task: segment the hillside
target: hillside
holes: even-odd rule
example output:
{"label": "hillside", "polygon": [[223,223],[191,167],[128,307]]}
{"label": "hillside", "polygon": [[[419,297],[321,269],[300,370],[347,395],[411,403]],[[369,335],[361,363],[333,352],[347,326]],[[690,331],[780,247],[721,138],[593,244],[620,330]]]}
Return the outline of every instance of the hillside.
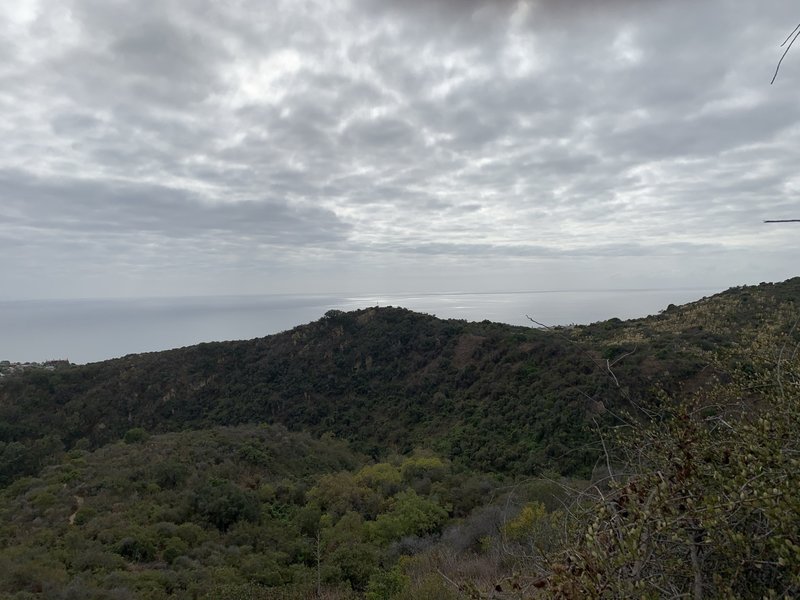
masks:
{"label": "hillside", "polygon": [[73,449],[60,464],[44,469],[38,477],[19,480],[0,493],[0,597],[91,598],[290,598],[311,596],[317,588],[349,596],[350,589],[363,589],[383,561],[392,561],[398,550],[391,548],[404,537],[437,535],[452,517],[463,516],[486,500],[484,494],[495,486],[492,479],[454,471],[448,463],[432,456],[412,456],[389,463],[371,464],[340,441],[328,437],[319,440],[275,426],[246,426],[172,433],[149,437],[135,429],[123,443],[110,444],[93,452]]}
{"label": "hillside", "polygon": [[351,442],[357,450],[376,456],[426,446],[474,468],[517,474],[537,473],[547,469],[568,474],[587,474],[597,458],[596,438],[586,427],[604,416],[607,408],[617,409],[644,402],[656,387],[678,396],[711,380],[721,362],[748,360],[737,353],[744,338],[785,328],[800,297],[800,277],[782,283],[738,288],[681,307],[670,306],[659,315],[625,322],[615,319],[586,326],[548,330],[439,319],[398,308],[372,308],[346,313],[332,311],[320,320],[280,334],[247,341],[214,343],[48,371],[36,371],[5,378],[0,387],[0,485],[23,473],[33,473],[61,450],[83,442],[94,448],[121,438],[129,428],[140,427],[151,433],[260,422],[275,423],[320,435],[328,431]]}
{"label": "hillside", "polygon": [[[800,591],[800,470],[798,466],[800,409],[800,333],[796,329],[800,278],[782,283],[735,289],[642,319],[545,330],[443,320],[393,308],[329,313],[321,320],[275,336],[243,342],[210,344],[86,365],[17,373],[0,383],[3,440],[0,446],[0,597],[17,600],[248,599],[414,600],[669,597],[795,597]],[[594,467],[593,482],[581,480]]]}

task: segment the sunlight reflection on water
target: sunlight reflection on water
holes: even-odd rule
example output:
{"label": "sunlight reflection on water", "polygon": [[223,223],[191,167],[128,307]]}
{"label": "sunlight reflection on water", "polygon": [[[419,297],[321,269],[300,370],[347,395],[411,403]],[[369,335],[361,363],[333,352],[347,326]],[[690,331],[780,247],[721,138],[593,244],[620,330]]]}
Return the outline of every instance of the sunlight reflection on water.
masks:
{"label": "sunlight reflection on water", "polygon": [[281,295],[138,299],[14,301],[0,302],[0,360],[31,361],[66,358],[79,364],[134,353],[167,349],[209,341],[254,338],[285,330],[318,319],[329,309],[350,310],[372,306],[399,306],[445,318],[455,318],[473,321],[489,320],[518,325],[530,325],[526,315],[549,325],[588,323],[615,317],[625,319],[655,314],[671,303],[679,304],[695,300],[720,290],[675,289],[671,290],[633,290],[420,294],[381,294],[345,297],[332,295]]}

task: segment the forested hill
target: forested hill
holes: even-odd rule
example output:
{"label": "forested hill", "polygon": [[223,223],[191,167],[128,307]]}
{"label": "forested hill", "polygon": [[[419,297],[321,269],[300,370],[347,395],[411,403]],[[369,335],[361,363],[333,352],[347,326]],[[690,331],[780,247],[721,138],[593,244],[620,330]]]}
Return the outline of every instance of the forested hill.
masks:
{"label": "forested hill", "polygon": [[738,288],[681,307],[670,306],[658,315],[625,322],[615,319],[590,325],[550,330],[440,319],[398,308],[372,308],[345,313],[332,310],[320,320],[280,334],[248,341],[209,343],[170,351],[137,355],[87,365],[9,376],[0,383],[0,484],[37,469],[53,455],[78,443],[95,447],[120,439],[129,429],[139,427],[153,433],[248,423],[277,423],[317,435],[328,432],[350,441],[355,449],[378,456],[388,451],[406,452],[417,446],[428,446],[446,456],[479,469],[520,474],[552,469],[565,473],[586,473],[596,459],[595,437],[586,426],[607,416],[607,409],[648,398],[656,385],[674,395],[690,392],[714,376],[724,361],[747,361],[736,353],[742,336],[786,327],[800,298],[800,277],[781,283]]}

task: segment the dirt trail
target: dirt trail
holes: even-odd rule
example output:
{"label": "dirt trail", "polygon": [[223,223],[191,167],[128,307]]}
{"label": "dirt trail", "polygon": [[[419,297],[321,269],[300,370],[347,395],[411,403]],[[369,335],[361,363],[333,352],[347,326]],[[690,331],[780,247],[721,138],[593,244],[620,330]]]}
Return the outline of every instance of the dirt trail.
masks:
{"label": "dirt trail", "polygon": [[74,497],[77,504],[77,507],[73,513],[69,517],[68,521],[70,525],[74,525],[75,518],[78,512],[83,505],[85,499],[76,495]]}

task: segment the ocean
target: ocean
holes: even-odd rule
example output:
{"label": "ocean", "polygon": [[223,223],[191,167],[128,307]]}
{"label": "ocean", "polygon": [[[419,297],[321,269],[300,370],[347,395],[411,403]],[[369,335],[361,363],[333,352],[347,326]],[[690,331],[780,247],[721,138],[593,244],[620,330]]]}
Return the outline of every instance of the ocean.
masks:
{"label": "ocean", "polygon": [[485,293],[459,293],[382,294],[351,296],[322,294],[113,299],[0,301],[0,359],[21,362],[67,359],[75,363],[86,363],[137,353],[170,349],[204,342],[255,338],[279,332],[318,319],[331,309],[348,310],[374,306],[400,306],[439,317],[478,321],[487,320],[519,325],[532,325],[527,316],[547,325],[585,324],[614,317],[625,319],[655,314],[669,305],[686,303],[720,291],[716,289],[692,289],[642,290],[529,291]]}

